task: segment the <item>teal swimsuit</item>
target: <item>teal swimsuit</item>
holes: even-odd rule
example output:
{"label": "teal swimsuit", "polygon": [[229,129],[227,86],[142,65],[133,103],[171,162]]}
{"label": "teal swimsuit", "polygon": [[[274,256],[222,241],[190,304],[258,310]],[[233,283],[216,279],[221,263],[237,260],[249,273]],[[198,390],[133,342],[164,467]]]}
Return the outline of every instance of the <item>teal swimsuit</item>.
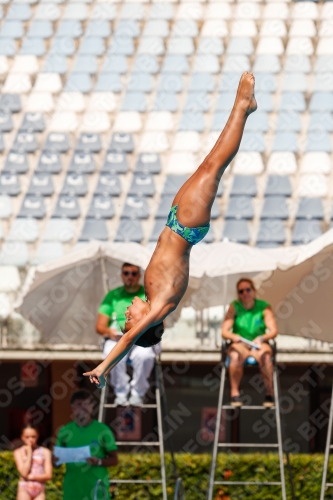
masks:
{"label": "teal swimsuit", "polygon": [[179,223],[176,216],[178,205],[176,205],[171,208],[167,221],[166,225],[174,232],[182,237],[188,242],[193,245],[194,245],[201,241],[205,237],[208,232],[210,227],[209,223],[203,226],[195,228],[190,228],[186,227]]}

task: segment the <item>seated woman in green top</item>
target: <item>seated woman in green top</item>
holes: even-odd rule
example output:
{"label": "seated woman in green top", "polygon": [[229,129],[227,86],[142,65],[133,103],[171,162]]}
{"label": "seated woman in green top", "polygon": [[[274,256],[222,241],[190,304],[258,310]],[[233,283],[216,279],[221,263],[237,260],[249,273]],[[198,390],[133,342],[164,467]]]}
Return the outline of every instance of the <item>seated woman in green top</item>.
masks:
{"label": "seated woman in green top", "polygon": [[[277,325],[272,311],[268,303],[256,298],[256,291],[252,280],[245,278],[241,278],[237,284],[237,288],[238,300],[233,301],[230,305],[222,325],[222,337],[232,342],[228,349],[228,354],[230,358],[229,372],[231,388],[231,406],[241,406],[242,402],[239,392],[239,387],[243,374],[243,365],[247,357],[251,356],[255,358],[259,365],[260,371],[265,385],[266,393],[265,399],[262,405],[269,407],[274,405],[273,392],[273,380],[272,349],[267,341],[276,337],[277,333]],[[251,341],[260,346],[260,349],[255,349],[243,342],[242,338]]]}

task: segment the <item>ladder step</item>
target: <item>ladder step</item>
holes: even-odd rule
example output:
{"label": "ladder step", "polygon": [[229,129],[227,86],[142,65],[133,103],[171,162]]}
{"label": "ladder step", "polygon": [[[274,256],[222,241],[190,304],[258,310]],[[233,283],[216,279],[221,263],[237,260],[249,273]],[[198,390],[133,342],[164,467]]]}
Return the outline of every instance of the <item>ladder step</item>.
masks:
{"label": "ladder step", "polygon": [[251,443],[218,443],[218,446],[221,447],[252,447],[269,448],[276,447],[276,449],[279,445],[275,443],[273,444]]}
{"label": "ladder step", "polygon": [[333,483],[327,483],[326,482],[325,487],[333,487]]}
{"label": "ladder step", "polygon": [[231,405],[222,405],[223,410],[224,409],[243,410],[260,410],[262,411],[267,410],[271,410],[276,408],[275,406],[269,407],[265,407],[261,405],[259,406],[251,406],[245,405],[237,407],[235,407]]}
{"label": "ladder step", "polygon": [[135,483],[138,484],[162,484],[162,480],[128,480],[114,479],[110,479],[109,483],[131,484]]}
{"label": "ladder step", "polygon": [[114,404],[104,404],[103,407],[106,408],[127,408],[131,407],[140,408],[157,408],[157,405],[155,404],[145,404],[134,406],[130,405],[122,406]]}
{"label": "ladder step", "polygon": [[253,485],[272,486],[281,486],[282,484],[282,482],[262,482],[238,481],[214,481],[214,484],[219,485]]}
{"label": "ladder step", "polygon": [[127,445],[134,446],[158,446],[161,444],[157,441],[158,442],[140,441],[116,441],[116,444],[119,446],[123,446]]}

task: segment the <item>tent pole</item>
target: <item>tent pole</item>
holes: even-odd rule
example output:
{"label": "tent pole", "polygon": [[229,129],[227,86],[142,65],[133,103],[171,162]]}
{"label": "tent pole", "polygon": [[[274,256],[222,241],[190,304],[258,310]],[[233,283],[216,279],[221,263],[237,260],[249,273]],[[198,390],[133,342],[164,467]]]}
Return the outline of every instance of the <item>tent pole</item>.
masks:
{"label": "tent pole", "polygon": [[109,289],[108,284],[107,274],[106,272],[105,259],[103,256],[101,259],[101,265],[102,279],[104,292],[105,294],[108,293]]}

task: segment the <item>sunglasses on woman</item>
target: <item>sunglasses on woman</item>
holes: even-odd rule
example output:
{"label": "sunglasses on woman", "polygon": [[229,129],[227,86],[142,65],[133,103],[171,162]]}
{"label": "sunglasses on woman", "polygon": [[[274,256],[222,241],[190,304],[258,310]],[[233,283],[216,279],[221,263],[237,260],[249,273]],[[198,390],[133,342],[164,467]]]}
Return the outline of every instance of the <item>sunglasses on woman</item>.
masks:
{"label": "sunglasses on woman", "polygon": [[249,287],[247,287],[243,289],[239,289],[238,292],[241,296],[244,292],[250,293],[252,289]]}

